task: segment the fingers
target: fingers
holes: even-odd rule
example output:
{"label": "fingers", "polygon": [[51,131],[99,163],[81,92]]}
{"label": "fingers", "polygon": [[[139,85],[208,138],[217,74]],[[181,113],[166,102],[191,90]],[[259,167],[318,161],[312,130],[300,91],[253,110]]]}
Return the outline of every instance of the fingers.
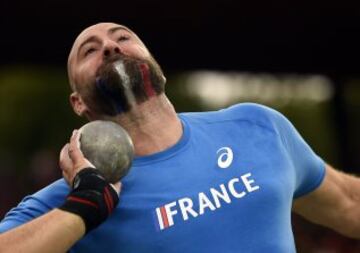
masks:
{"label": "fingers", "polygon": [[69,147],[68,152],[70,158],[73,162],[75,164],[79,163],[84,158],[82,153],[80,149],[80,143],[79,141],[80,137],[80,133],[76,130],[74,130],[72,135],[70,139]]}
{"label": "fingers", "polygon": [[[80,138],[81,134],[78,130],[74,130],[72,135],[70,139],[70,143],[66,144],[62,149],[60,153],[59,161],[59,165],[62,171],[62,175],[69,185],[71,186],[76,174],[81,170],[85,168],[91,167],[96,168],[93,164],[85,158],[80,148]],[[114,184],[110,184],[113,189],[120,195],[122,183],[120,182]]]}
{"label": "fingers", "polygon": [[76,174],[81,170],[88,167],[92,167],[95,168],[95,166],[90,163],[84,156],[80,148],[80,131],[74,130],[72,135],[70,139],[70,143],[66,144],[62,149],[60,153],[59,161],[59,165],[62,171],[63,176],[70,186],[72,182]]}
{"label": "fingers", "polygon": [[65,144],[60,153],[59,162],[59,166],[62,171],[63,176],[69,185],[70,184],[72,180],[71,177],[71,173],[73,166],[73,164],[68,154],[69,144]]}
{"label": "fingers", "polygon": [[69,149],[68,152],[69,156],[72,161],[76,171],[77,172],[84,168],[91,167],[95,168],[95,166],[85,158],[80,148],[80,138],[81,134],[78,130],[74,130],[72,135],[70,139]]}
{"label": "fingers", "polygon": [[60,153],[59,160],[59,165],[62,170],[64,170],[72,165],[72,163],[69,156],[68,157],[68,152],[69,144],[65,144]]}

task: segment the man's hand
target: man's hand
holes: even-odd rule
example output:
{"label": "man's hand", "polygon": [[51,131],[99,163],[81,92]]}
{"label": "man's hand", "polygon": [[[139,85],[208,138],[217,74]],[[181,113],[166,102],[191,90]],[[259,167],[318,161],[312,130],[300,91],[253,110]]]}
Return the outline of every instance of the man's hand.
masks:
{"label": "man's hand", "polygon": [[[84,156],[80,148],[80,134],[78,130],[74,130],[72,135],[70,139],[70,143],[67,143],[62,149],[60,153],[59,164],[62,171],[62,174],[64,178],[71,187],[73,185],[73,181],[77,173],[86,168],[96,168],[89,160],[87,160]],[[115,184],[111,184],[118,194],[120,193],[121,185],[120,182]]]}
{"label": "man's hand", "polygon": [[119,201],[120,183],[113,185],[105,180],[94,166],[84,157],[82,152],[81,152],[79,139],[80,135],[78,131],[74,131],[69,144],[65,145],[60,154],[60,165],[65,179],[72,188],[65,202],[59,209],[78,215],[82,218],[86,226],[86,233],[98,226],[107,219],[116,207]]}
{"label": "man's hand", "polygon": [[67,184],[72,185],[73,180],[76,174],[81,170],[85,168],[90,167],[95,168],[83,155],[80,148],[80,140],[79,142],[80,136],[78,130],[74,130],[72,135],[70,139],[70,143],[68,143],[61,149],[59,163],[64,179],[69,183]]}

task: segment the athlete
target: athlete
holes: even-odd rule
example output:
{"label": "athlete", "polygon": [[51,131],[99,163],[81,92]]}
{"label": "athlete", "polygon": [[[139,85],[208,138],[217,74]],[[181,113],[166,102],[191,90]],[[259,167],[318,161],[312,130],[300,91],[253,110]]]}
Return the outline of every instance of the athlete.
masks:
{"label": "athlete", "polygon": [[79,134],[76,130],[68,143],[60,152],[60,166],[65,177],[25,199],[8,213],[0,224],[0,252],[128,252],[255,252],[280,253],[296,252],[291,225],[291,211],[298,213],[310,221],[329,227],[349,237],[360,238],[360,179],[335,170],[312,151],[289,121],[277,111],[257,104],[244,103],[214,112],[177,114],[164,93],[165,79],[160,67],[137,35],[125,26],[112,23],[100,23],[84,30],[77,38],[70,53],[68,63],[68,75],[73,92],[69,97],[75,112],[91,121],[101,119],[114,121],[126,129],[134,142],[136,156],[129,174],[121,180],[120,202],[117,206],[120,183],[113,185],[108,184],[86,159],[79,149]]}

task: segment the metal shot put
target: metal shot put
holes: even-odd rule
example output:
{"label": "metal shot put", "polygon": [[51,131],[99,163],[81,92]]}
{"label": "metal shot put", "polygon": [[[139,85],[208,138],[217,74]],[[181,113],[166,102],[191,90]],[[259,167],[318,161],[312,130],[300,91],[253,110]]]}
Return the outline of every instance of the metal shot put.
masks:
{"label": "metal shot put", "polygon": [[108,121],[95,121],[88,123],[79,129],[80,137],[80,148],[85,156],[100,172],[103,177],[110,183],[116,183],[127,174],[130,168],[134,154],[134,148],[130,137],[124,129],[118,124]]}

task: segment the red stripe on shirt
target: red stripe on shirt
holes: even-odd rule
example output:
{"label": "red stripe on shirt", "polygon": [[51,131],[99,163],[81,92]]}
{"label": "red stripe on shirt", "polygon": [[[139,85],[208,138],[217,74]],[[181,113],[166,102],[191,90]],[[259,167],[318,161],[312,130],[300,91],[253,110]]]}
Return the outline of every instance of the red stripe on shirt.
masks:
{"label": "red stripe on shirt", "polygon": [[166,212],[165,207],[161,207],[160,209],[163,222],[164,226],[164,228],[170,227],[169,226],[169,224]]}

